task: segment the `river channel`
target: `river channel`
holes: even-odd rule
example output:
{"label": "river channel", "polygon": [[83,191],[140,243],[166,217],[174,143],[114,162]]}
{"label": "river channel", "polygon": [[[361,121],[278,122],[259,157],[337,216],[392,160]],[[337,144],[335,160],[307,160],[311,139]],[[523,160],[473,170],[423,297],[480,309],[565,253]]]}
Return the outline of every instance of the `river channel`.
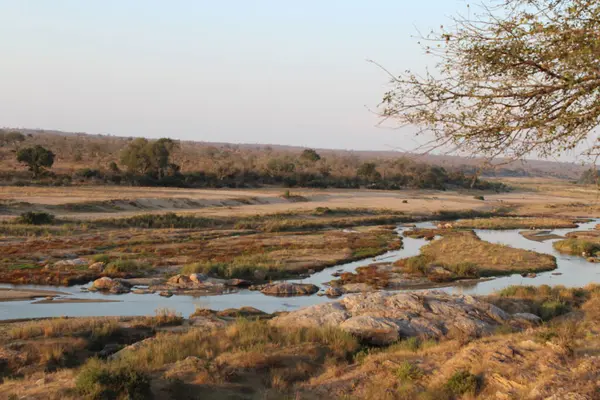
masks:
{"label": "river channel", "polygon": [[[211,296],[196,297],[177,295],[170,298],[161,297],[157,294],[135,294],[109,295],[81,291],[81,286],[63,287],[28,285],[0,285],[5,288],[11,287],[53,290],[69,293],[66,298],[116,300],[118,302],[34,304],[35,300],[0,302],[0,320],[22,318],[30,318],[64,316],[109,316],[152,315],[157,308],[166,308],[175,310],[184,316],[188,316],[198,307],[218,310],[251,306],[267,312],[286,311],[333,300],[325,296],[275,297],[267,296],[257,291],[241,290],[235,293]],[[540,273],[534,278],[525,278],[518,274],[466,284],[458,282],[454,285],[440,290],[456,293],[479,295],[485,295],[512,285],[563,285],[569,287],[581,287],[594,282],[600,283],[600,264],[588,263],[583,257],[564,255],[559,253],[552,248],[553,239],[543,242],[532,241],[521,236],[518,230],[474,230],[481,239],[491,242],[552,255],[556,257],[558,269],[548,272]],[[358,267],[367,265],[377,261],[392,261],[417,255],[421,247],[427,243],[424,239],[403,238],[403,248],[377,257],[332,267],[316,273],[305,279],[293,280],[292,282],[312,283],[324,289],[324,283],[336,278],[331,275],[339,270],[352,272]],[[579,224],[579,228],[569,229],[557,229],[551,232],[562,236],[571,231],[592,230],[599,220]],[[433,227],[433,222],[417,223],[417,227]],[[400,227],[396,230],[400,236],[405,228]]]}

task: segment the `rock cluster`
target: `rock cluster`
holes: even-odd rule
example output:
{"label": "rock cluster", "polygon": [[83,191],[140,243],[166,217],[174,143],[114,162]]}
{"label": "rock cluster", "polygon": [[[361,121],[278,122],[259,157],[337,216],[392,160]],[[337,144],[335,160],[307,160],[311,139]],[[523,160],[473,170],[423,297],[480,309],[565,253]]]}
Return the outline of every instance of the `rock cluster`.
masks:
{"label": "rock cluster", "polygon": [[107,277],[103,277],[94,281],[92,285],[89,289],[89,291],[97,291],[106,292],[114,294],[121,294],[130,292],[130,287],[121,281]]}
{"label": "rock cluster", "polygon": [[260,290],[263,294],[275,296],[280,296],[284,297],[288,296],[292,296],[311,295],[318,292],[319,288],[315,285],[311,284],[287,283],[283,282],[281,283],[275,283],[250,287],[250,290]]}
{"label": "rock cluster", "polygon": [[491,333],[500,325],[510,324],[522,327],[524,323],[535,324],[539,323],[539,318],[530,314],[520,314],[513,316],[493,305],[470,296],[452,295],[439,291],[426,291],[417,293],[379,292],[349,295],[337,302],[316,305],[276,317],[270,323],[279,327],[292,326],[310,327],[331,326],[338,327],[359,337],[370,344],[383,345],[392,343],[402,338],[411,337],[437,338],[458,334],[462,336],[477,337]]}

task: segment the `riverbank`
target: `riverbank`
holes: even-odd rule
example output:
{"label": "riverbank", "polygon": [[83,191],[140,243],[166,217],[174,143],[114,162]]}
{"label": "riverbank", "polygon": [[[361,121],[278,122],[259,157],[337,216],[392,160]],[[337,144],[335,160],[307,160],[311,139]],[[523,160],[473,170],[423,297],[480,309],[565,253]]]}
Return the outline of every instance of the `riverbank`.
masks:
{"label": "riverbank", "polygon": [[165,310],[148,317],[104,318],[63,318],[0,324],[0,346],[6,366],[0,393],[7,398],[50,399],[81,399],[101,395],[172,399],[234,396],[241,399],[261,398],[274,399],[294,397],[306,399],[369,398],[415,398],[422,397],[450,399],[464,396],[483,398],[503,396],[516,398],[560,396],[593,396],[597,389],[594,383],[600,376],[600,364],[588,355],[600,350],[600,342],[593,333],[600,329],[598,312],[600,292],[596,286],[582,289],[514,287],[487,298],[453,295],[432,291],[415,294],[374,293],[349,296],[338,302],[310,307],[290,313],[269,315],[254,309],[229,310],[222,312],[198,310],[189,319]]}

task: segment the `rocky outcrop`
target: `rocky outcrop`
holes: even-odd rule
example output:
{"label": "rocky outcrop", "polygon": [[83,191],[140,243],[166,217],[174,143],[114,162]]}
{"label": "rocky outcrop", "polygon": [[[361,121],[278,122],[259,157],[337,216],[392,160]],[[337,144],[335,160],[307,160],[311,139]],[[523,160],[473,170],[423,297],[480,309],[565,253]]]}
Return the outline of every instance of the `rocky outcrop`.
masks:
{"label": "rocky outcrop", "polygon": [[325,291],[325,295],[331,298],[339,297],[343,295],[344,293],[342,289],[335,287],[330,287]]}
{"label": "rocky outcrop", "polygon": [[267,284],[260,287],[260,292],[267,295],[278,296],[292,296],[311,295],[318,292],[319,288],[315,285],[311,284],[285,283],[274,283],[272,284]]}
{"label": "rocky outcrop", "polygon": [[122,282],[118,280],[107,277],[103,277],[94,281],[92,285],[89,289],[91,291],[97,291],[106,292],[114,294],[121,294],[130,292],[130,287]]}
{"label": "rocky outcrop", "polygon": [[359,337],[370,344],[385,345],[407,337],[421,337],[438,338],[449,335],[461,334],[461,336],[478,337],[491,333],[500,325],[508,324],[520,326],[529,319],[532,324],[538,323],[533,316],[519,315],[514,317],[495,306],[470,296],[452,295],[438,291],[427,291],[419,293],[406,293],[378,292],[350,295],[337,302],[313,306],[276,317],[270,323],[279,327],[294,326],[312,327],[327,326],[338,327]]}

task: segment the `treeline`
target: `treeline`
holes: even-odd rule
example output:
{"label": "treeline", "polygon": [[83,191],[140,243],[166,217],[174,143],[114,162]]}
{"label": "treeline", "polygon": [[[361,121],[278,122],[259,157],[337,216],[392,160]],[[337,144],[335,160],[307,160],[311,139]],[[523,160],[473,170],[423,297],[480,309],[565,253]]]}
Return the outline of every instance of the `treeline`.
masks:
{"label": "treeline", "polygon": [[468,188],[506,190],[503,184],[476,179],[458,169],[448,170],[438,166],[418,162],[404,157],[367,159],[351,154],[321,154],[311,149],[306,149],[301,152],[277,151],[269,147],[259,148],[241,148],[233,145],[213,146],[207,145],[191,152],[188,143],[164,138],[156,140],[137,138],[127,142],[108,157],[102,153],[103,163],[94,162],[88,167],[73,169],[66,174],[63,168],[53,171],[53,163],[63,157],[60,147],[47,148],[38,144],[29,147],[28,140],[19,143],[16,160],[22,165],[27,166],[31,174],[31,180],[21,179],[14,184],[44,183],[49,184],[108,184],[202,188],[245,188],[269,185],[289,187],[324,188],[361,188],[396,190],[407,188],[431,189]]}

